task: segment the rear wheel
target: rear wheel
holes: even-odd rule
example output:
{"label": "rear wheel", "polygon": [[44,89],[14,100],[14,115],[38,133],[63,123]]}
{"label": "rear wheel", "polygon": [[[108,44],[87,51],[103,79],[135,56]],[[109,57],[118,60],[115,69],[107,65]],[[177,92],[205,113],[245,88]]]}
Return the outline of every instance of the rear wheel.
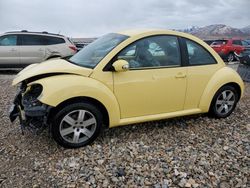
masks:
{"label": "rear wheel", "polygon": [[102,126],[102,115],[100,111],[94,105],[87,103],[75,103],[65,107],[59,111],[55,117],[52,129],[52,135],[56,142],[60,145],[67,148],[76,148],[84,146],[89,144],[93,142],[99,134],[100,130]]}
{"label": "rear wheel", "polygon": [[224,118],[230,115],[233,111],[236,106],[237,103],[239,98],[239,95],[236,89],[233,87],[229,85],[228,85],[221,87],[216,93],[212,101],[212,103],[210,109],[210,114],[218,118]]}

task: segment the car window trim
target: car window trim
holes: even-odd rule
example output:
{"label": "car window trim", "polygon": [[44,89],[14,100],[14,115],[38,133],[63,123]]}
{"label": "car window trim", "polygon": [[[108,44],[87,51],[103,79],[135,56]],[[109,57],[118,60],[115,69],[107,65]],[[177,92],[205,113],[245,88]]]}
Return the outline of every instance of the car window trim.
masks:
{"label": "car window trim", "polygon": [[106,65],[103,69],[104,72],[114,72],[115,70],[113,66],[112,65],[117,59],[118,61],[117,57],[120,52],[130,45],[140,40],[145,39],[152,37],[159,36],[171,36],[176,37],[178,44],[179,51],[180,55],[180,65],[167,66],[149,67],[132,68],[128,70],[134,71],[132,70],[146,70],[155,69],[172,68],[178,68],[183,67],[183,62],[181,61],[185,58],[181,58],[183,57],[181,56],[185,54],[185,52],[182,52],[180,43],[179,39],[180,37],[176,35],[170,34],[154,34],[156,35],[152,35],[144,37],[134,41],[123,48],[118,52],[116,54]]}

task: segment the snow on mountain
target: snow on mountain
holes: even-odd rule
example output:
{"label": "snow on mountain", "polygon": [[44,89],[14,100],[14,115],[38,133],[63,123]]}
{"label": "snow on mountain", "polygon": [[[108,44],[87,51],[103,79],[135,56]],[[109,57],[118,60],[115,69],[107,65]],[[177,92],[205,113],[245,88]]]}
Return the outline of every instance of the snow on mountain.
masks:
{"label": "snow on mountain", "polygon": [[194,35],[204,39],[210,39],[223,38],[240,37],[247,38],[245,37],[250,37],[250,26],[245,27],[241,29],[235,28],[222,24],[213,24],[215,25],[210,25],[203,27],[192,26],[192,27],[185,29],[181,30],[181,31],[193,34]]}
{"label": "snow on mountain", "polygon": [[241,28],[241,31],[245,33],[250,34],[250,25],[248,26],[247,26],[243,28]]}

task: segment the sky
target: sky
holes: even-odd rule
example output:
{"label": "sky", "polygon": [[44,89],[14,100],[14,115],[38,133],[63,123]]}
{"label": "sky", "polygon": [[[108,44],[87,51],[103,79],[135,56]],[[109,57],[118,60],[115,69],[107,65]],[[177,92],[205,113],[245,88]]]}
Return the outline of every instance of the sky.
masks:
{"label": "sky", "polygon": [[0,0],[0,33],[16,30],[41,31],[45,31],[62,34],[71,37],[96,37],[108,33],[126,29],[143,28],[178,29],[184,29],[193,26],[204,26],[214,24],[225,24],[233,27],[240,28],[250,25],[250,0],[173,0]]}

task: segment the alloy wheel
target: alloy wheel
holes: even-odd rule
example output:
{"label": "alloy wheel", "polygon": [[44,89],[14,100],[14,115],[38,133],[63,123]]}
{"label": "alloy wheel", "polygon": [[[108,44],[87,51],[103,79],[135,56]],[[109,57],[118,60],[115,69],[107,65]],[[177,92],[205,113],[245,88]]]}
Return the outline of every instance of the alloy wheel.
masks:
{"label": "alloy wheel", "polygon": [[219,94],[215,104],[216,105],[216,109],[217,113],[221,115],[225,115],[229,113],[233,108],[234,105],[236,101],[236,98],[234,92],[230,90],[224,90],[220,95]]}
{"label": "alloy wheel", "polygon": [[60,134],[63,139],[68,142],[76,144],[84,142],[91,138],[95,132],[96,131],[97,123],[95,116],[89,111],[80,109],[81,110],[75,110],[65,115],[62,119],[60,123]]}

